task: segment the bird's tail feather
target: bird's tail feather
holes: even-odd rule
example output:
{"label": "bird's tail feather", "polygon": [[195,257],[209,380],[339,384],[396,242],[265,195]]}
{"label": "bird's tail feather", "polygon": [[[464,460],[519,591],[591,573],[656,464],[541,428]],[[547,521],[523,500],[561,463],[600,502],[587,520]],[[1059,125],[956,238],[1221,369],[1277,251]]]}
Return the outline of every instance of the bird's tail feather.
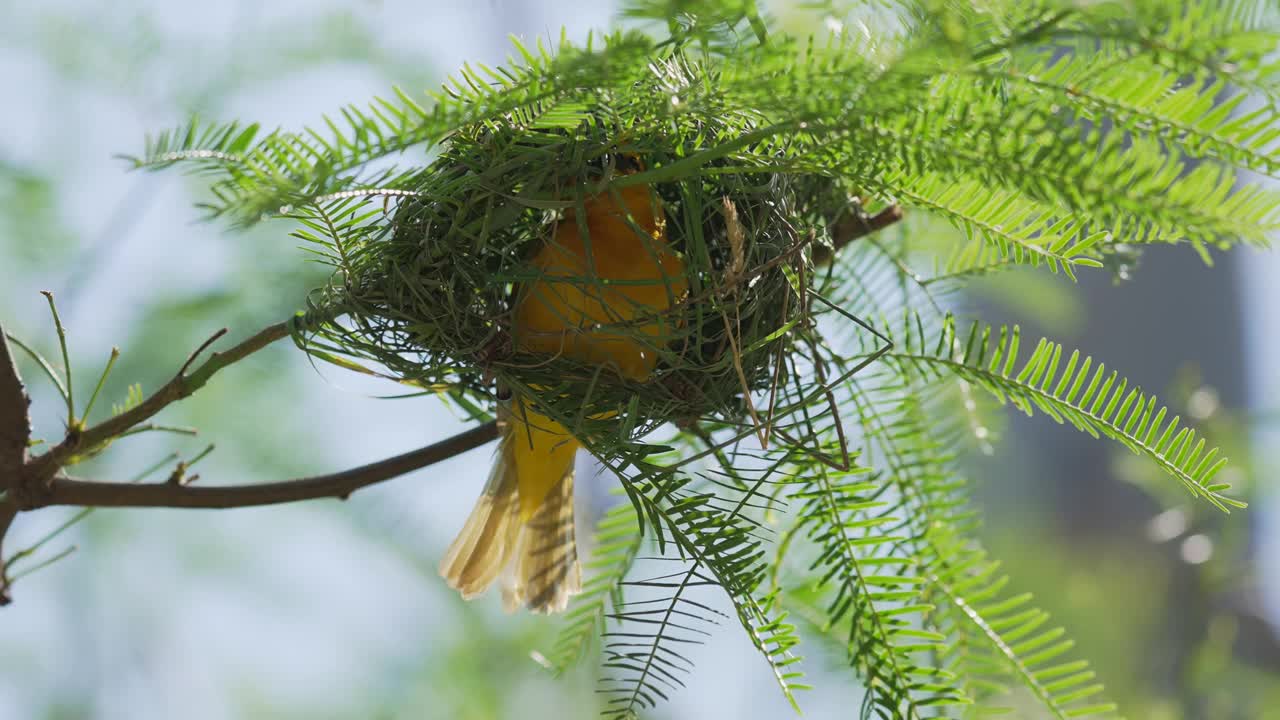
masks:
{"label": "bird's tail feather", "polygon": [[564,611],[571,597],[581,591],[581,572],[576,550],[573,487],[574,473],[571,465],[557,485],[553,487],[532,517],[524,524],[515,547],[513,560],[504,579],[503,595],[504,605],[509,611],[525,604],[532,612],[551,613]]}
{"label": "bird's tail feather", "polygon": [[471,599],[484,592],[500,574],[511,549],[517,543],[520,529],[518,485],[515,465],[510,441],[505,435],[500,442],[497,459],[483,491],[466,522],[444,555],[439,571],[449,585],[460,592],[464,599]]}
{"label": "bird's tail feather", "polygon": [[572,463],[563,470],[560,481],[549,491],[532,516],[522,523],[519,490],[519,472],[511,429],[513,424],[506,424],[493,470],[475,507],[443,558],[439,569],[446,582],[467,600],[479,596],[502,574],[504,606],[510,611],[524,604],[533,612],[550,613],[562,611],[567,605],[569,598],[581,590],[581,576],[575,540]]}

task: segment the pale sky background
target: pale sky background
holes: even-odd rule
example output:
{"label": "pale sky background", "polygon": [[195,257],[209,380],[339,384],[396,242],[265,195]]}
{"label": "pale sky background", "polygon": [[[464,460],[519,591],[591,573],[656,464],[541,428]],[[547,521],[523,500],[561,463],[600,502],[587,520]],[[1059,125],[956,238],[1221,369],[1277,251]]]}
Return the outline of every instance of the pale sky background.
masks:
{"label": "pale sky background", "polygon": [[[433,575],[436,560],[474,500],[490,462],[488,447],[337,502],[225,512],[102,511],[75,538],[79,552],[18,584],[13,605],[0,611],[0,720],[55,717],[58,704],[89,702],[94,720],[216,720],[246,716],[246,696],[263,708],[290,708],[301,718],[365,718],[369,696],[398,698],[381,718],[431,717],[431,692],[413,684],[436,647],[455,642],[463,627],[454,595]],[[609,23],[611,3],[493,0],[466,2],[185,2],[80,0],[34,3],[0,0],[0,80],[5,108],[0,114],[0,157],[56,172],[65,221],[83,243],[72,254],[86,256],[111,239],[89,271],[55,268],[22,276],[0,256],[0,318],[48,350],[42,288],[58,292],[77,356],[93,369],[132,328],[149,297],[216,290],[228,283],[230,246],[248,242],[295,244],[281,223],[242,237],[197,220],[190,183],[178,174],[130,175],[114,154],[139,150],[143,134],[181,123],[187,109],[173,102],[228,62],[254,64],[254,57],[228,55],[241,33],[274,28],[290,43],[287,27],[343,6],[370,26],[387,58],[422,58],[424,79],[434,81],[468,60],[499,64],[508,52],[507,35],[557,37],[564,21],[572,39]],[[380,400],[398,390],[329,368],[313,369],[284,343],[267,353],[289,376],[255,405],[230,414],[243,432],[257,423],[293,418],[299,429],[270,435],[286,443],[274,468],[251,467],[233,446],[222,446],[200,469],[207,477],[243,483],[348,467],[417,447],[463,427],[433,400]],[[406,78],[345,61],[246,84],[215,108],[219,120],[240,117],[296,129],[347,102],[364,101]],[[711,647],[697,651],[692,685],[653,715],[660,718],[777,718],[791,715],[737,624],[726,623]],[[1280,261],[1275,255],[1244,250],[1232,258],[1246,267],[1250,373],[1258,408],[1275,413],[1280,403]],[[149,18],[169,51],[198,60],[175,68],[132,66],[128,57],[67,53],[59,62],[86,64],[109,83],[74,83],[39,51],[40,33],[56,33],[71,47],[96,35],[133,33],[138,16]],[[824,673],[817,650],[807,668],[820,689],[802,696],[807,718],[849,716],[858,691]],[[506,717],[559,717],[557,681],[547,679],[512,688]],[[164,437],[131,441],[114,451],[102,471],[120,479],[169,451],[174,440]],[[1271,564],[1266,578],[1271,606],[1280,617],[1280,530],[1272,522],[1262,544]],[[21,518],[6,547],[19,548],[67,516],[56,511]],[[539,620],[501,614],[496,598],[485,598],[483,618],[498,633],[520,634]],[[224,374],[191,403],[214,413],[219,385],[254,373],[255,358]],[[38,428],[48,437],[60,432],[57,406],[37,387]],[[175,368],[192,348],[179,345],[134,361],[144,367]],[[1280,420],[1256,435],[1276,467]],[[189,454],[228,431],[213,425],[183,451]],[[1273,491],[1266,516],[1280,518],[1280,498]],[[258,328],[232,324],[233,338]],[[289,408],[265,418],[256,412]]]}

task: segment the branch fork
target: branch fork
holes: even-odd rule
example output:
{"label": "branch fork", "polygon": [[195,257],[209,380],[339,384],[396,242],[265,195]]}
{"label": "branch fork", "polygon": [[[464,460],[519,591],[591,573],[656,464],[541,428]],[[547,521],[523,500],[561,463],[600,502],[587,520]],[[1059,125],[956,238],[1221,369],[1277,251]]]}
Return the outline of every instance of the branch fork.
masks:
{"label": "branch fork", "polygon": [[140,426],[172,403],[190,396],[204,386],[218,371],[293,333],[295,321],[273,324],[227,350],[210,353],[202,363],[198,359],[228,331],[224,328],[215,333],[189,356],[174,377],[133,408],[88,428],[69,411],[68,428],[62,441],[44,453],[33,457],[29,453],[31,430],[28,414],[30,399],[11,356],[9,343],[0,327],[0,545],[0,606],[10,603],[12,581],[7,564],[27,551],[4,556],[2,542],[17,515],[49,506],[112,507],[234,508],[325,498],[346,499],[353,492],[455,456],[486,443],[497,437],[495,422],[480,425],[436,443],[390,458],[336,473],[269,483],[222,486],[192,485],[198,476],[187,474],[188,465],[180,462],[164,482],[146,484],[92,481],[72,477],[63,471],[82,453],[97,450]]}

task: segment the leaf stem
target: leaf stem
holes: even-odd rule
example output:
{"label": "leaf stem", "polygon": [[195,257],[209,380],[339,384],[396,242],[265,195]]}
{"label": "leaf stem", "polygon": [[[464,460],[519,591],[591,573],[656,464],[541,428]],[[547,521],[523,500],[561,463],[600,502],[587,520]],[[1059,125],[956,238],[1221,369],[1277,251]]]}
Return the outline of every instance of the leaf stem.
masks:
{"label": "leaf stem", "polygon": [[[207,341],[189,357],[182,370],[168,382],[132,409],[85,429],[72,427],[63,441],[32,461],[37,469],[37,476],[47,483],[74,456],[83,449],[97,447],[127,433],[136,426],[151,418],[173,402],[188,397],[205,385],[218,371],[243,359],[276,341],[292,334],[297,324],[314,314],[300,314],[289,321],[271,325],[224,352],[215,352],[191,372],[187,372],[196,358],[212,341]],[[221,337],[221,330],[215,337]]]}
{"label": "leaf stem", "polygon": [[77,545],[71,545],[53,556],[8,578],[8,583],[11,584],[21,578],[48,567],[71,554],[77,550]]}
{"label": "leaf stem", "polygon": [[65,402],[67,398],[67,391],[63,383],[50,363],[37,351],[12,334],[5,333],[4,337],[10,342],[28,355],[51,381]]}
{"label": "leaf stem", "polygon": [[120,355],[120,351],[118,347],[113,347],[108,361],[86,406],[82,417],[87,421],[90,415],[92,409],[106,381],[109,374]]}
{"label": "leaf stem", "polygon": [[75,416],[75,409],[72,370],[69,358],[65,328],[60,319],[53,294],[48,291],[41,291],[48,303],[54,322],[57,334],[64,367],[66,390],[65,399],[67,407],[67,429],[78,429],[79,424]]}
{"label": "leaf stem", "polygon": [[[42,547],[81,521],[93,512],[94,508],[86,507],[75,513],[67,520],[46,534],[29,546],[18,551],[3,561],[6,568],[11,569],[17,563],[23,559],[34,555]],[[22,574],[11,577],[12,581]]]}

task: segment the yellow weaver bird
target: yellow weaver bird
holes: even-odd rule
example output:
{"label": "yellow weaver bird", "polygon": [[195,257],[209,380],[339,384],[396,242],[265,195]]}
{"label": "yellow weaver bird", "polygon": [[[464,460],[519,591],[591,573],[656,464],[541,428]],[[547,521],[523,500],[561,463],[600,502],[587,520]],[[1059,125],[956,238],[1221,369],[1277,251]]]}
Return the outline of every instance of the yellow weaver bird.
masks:
{"label": "yellow weaver bird", "polygon": [[[581,232],[576,212],[571,209],[531,260],[540,277],[521,286],[513,308],[512,338],[516,349],[530,353],[566,357],[588,365],[605,365],[629,380],[647,380],[657,361],[655,350],[670,335],[671,321],[658,317],[687,294],[683,262],[668,244],[660,199],[645,185],[604,191],[584,201],[586,233]],[[574,531],[573,473],[578,441],[559,423],[547,417],[517,394],[499,406],[500,439],[495,463],[481,497],[441,562],[440,575],[467,600],[481,594],[502,574],[504,604],[509,611],[523,604],[536,613],[560,612],[582,587]],[[618,165],[631,160],[631,171],[639,169],[633,158],[623,157]]]}

